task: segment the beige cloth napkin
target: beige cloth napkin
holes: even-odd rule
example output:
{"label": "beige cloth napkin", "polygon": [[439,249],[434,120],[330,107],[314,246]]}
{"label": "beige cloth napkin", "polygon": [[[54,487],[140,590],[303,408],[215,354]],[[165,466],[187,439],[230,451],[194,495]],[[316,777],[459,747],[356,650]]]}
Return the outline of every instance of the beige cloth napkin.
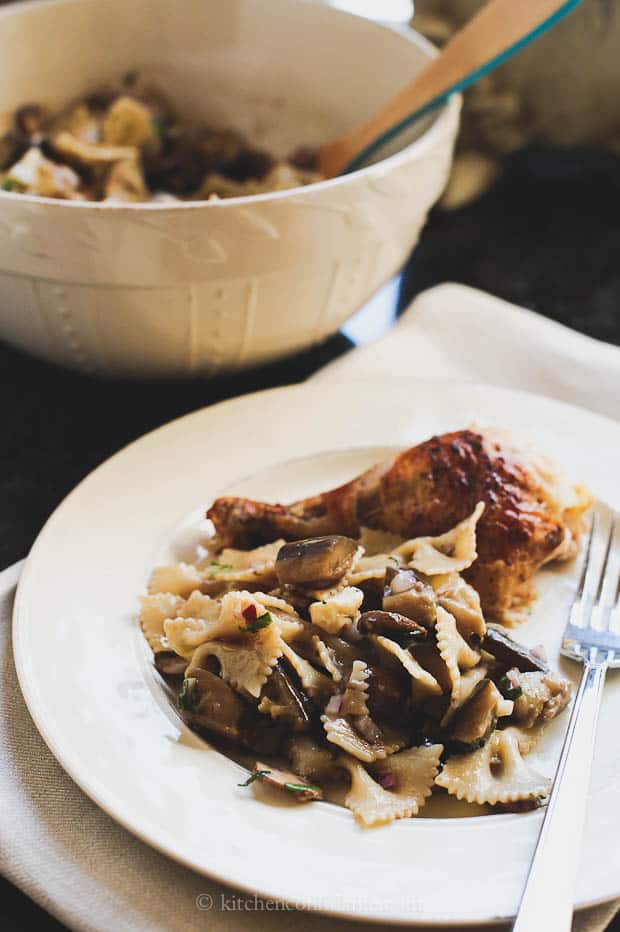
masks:
{"label": "beige cloth napkin", "polygon": [[[325,918],[305,912],[263,909],[248,896],[237,893],[172,862],[129,834],[91,802],[68,777],[45,746],[26,710],[15,675],[10,638],[10,616],[15,585],[21,570],[20,563],[0,574],[0,872],[71,929],[90,932],[192,932],[206,928],[215,932],[292,932],[302,927],[305,932],[372,932],[386,927]],[[608,414],[620,409],[620,350],[592,341],[534,315],[468,289],[448,284],[419,296],[393,332],[373,346],[355,350],[314,377],[319,378],[433,377],[470,379],[526,388],[583,404]],[[577,914],[574,927],[579,932],[601,932],[614,914],[618,904],[609,904]]]}
{"label": "beige cloth napkin", "polygon": [[471,288],[454,284],[443,284],[421,294],[387,335],[378,341],[354,350],[320,370],[313,378],[335,380],[365,379],[369,380],[423,378],[471,381],[526,390],[582,406],[615,419],[620,418],[620,348],[592,339],[535,313]]}

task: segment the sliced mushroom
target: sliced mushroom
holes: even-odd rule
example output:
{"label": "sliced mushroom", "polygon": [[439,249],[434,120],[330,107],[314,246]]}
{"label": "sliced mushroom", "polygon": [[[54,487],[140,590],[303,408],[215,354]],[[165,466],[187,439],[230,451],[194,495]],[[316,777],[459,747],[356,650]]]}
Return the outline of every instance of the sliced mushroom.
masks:
{"label": "sliced mushroom", "polygon": [[367,611],[362,614],[358,623],[359,630],[365,634],[373,633],[393,637],[397,635],[403,636],[408,639],[413,638],[421,640],[428,636],[428,629],[407,616],[394,611]]}
{"label": "sliced mushroom", "polygon": [[240,742],[256,754],[274,755],[280,753],[286,740],[290,735],[290,729],[284,724],[258,711],[256,707],[248,705],[246,708],[240,724]]}
{"label": "sliced mushroom", "polygon": [[368,674],[368,705],[371,715],[375,716],[383,722],[387,721],[395,724],[401,722],[406,714],[411,692],[409,675],[400,664],[395,664],[392,668],[380,663],[367,662]]}
{"label": "sliced mushroom", "polygon": [[305,695],[297,686],[294,680],[294,674],[285,660],[281,659],[274,668],[262,691],[259,706],[259,711],[267,712],[274,718],[289,725],[295,733],[307,730],[312,718],[312,705]]}
{"label": "sliced mushroom", "polygon": [[285,544],[278,553],[275,568],[280,584],[318,588],[326,588],[341,579],[350,567],[358,549],[357,543],[349,537],[335,535],[295,541]]}
{"label": "sliced mushroom", "polygon": [[159,673],[165,676],[179,676],[184,674],[188,664],[187,660],[181,657],[171,650],[161,650],[154,654],[154,664]]}
{"label": "sliced mushroom", "polygon": [[386,574],[386,585],[383,598],[383,609],[388,612],[395,612],[405,616],[426,627],[432,627],[436,619],[436,598],[432,587],[420,580],[413,570],[405,570],[395,571],[390,568]]}
{"label": "sliced mushroom", "polygon": [[302,776],[305,780],[318,781],[333,779],[338,772],[335,756],[312,737],[304,735],[300,737],[295,736],[291,741],[289,748],[288,755],[294,771]]}
{"label": "sliced mushroom", "polygon": [[199,727],[228,739],[241,740],[241,720],[246,707],[244,702],[219,676],[203,669],[192,669],[191,676],[185,679],[179,695],[178,707],[191,727]]}
{"label": "sliced mushroom", "polygon": [[536,671],[547,673],[549,669],[548,665],[537,653],[512,639],[499,625],[489,624],[482,642],[482,648],[508,667],[516,667],[522,672],[532,672]]}
{"label": "sliced mushroom", "polygon": [[300,801],[309,801],[323,799],[323,794],[321,788],[307,783],[304,779],[291,772],[275,769],[261,762],[257,761],[253,769],[253,774],[269,785],[286,792]]}
{"label": "sliced mushroom", "polygon": [[467,703],[458,710],[454,716],[449,731],[449,735],[451,739],[470,751],[482,746],[496,726],[498,714],[498,704],[506,703],[494,684],[490,680],[486,679],[477,685]]}

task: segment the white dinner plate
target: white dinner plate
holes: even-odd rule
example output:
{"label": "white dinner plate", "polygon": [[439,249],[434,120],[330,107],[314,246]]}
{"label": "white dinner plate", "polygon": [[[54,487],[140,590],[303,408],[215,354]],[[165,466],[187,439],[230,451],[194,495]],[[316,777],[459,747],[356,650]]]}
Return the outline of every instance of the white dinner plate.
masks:
{"label": "white dinner plate", "polygon": [[[283,501],[324,490],[358,473],[390,450],[409,446],[436,433],[476,424],[513,428],[556,457],[572,478],[586,481],[598,498],[620,507],[620,425],[586,411],[534,395],[467,384],[416,382],[392,384],[312,384],[257,393],[199,411],[143,437],[98,468],[67,497],[45,526],[34,545],[21,580],[14,615],[14,647],[18,675],[29,710],[52,752],[83,790],[130,831],[178,861],[232,885],[272,898],[345,916],[398,923],[454,924],[489,922],[514,915],[542,812],[447,818],[417,818],[370,830],[361,830],[348,811],[326,803],[268,805],[249,789],[238,788],[245,771],[185,729],[152,671],[137,619],[138,600],[154,564],[187,554],[200,533],[200,514],[222,490]],[[619,843],[620,833],[620,677],[611,674],[604,699],[576,899],[582,906],[620,895]],[[564,612],[578,569],[576,565],[540,572],[536,608],[517,636],[529,644],[542,643],[555,663]],[[567,720],[566,714],[552,723],[534,762],[550,775]],[[579,670],[563,661],[561,669],[575,680]]]}

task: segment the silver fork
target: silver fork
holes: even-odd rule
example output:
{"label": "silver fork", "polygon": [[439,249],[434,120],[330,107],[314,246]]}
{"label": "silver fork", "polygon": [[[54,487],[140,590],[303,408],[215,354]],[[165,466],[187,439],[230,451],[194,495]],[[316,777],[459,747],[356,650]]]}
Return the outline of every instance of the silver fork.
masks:
{"label": "silver fork", "polygon": [[606,673],[609,668],[620,666],[620,534],[620,521],[610,509],[599,503],[594,512],[579,584],[570,609],[561,649],[562,655],[583,663],[583,671],[570,719],[553,785],[517,915],[512,932],[563,932],[571,929],[574,899],[574,890],[584,824],[598,716]]}

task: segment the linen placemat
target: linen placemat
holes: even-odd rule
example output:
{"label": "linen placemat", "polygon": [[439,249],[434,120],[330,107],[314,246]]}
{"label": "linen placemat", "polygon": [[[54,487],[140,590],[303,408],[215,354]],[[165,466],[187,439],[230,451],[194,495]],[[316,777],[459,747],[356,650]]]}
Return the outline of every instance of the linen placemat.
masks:
{"label": "linen placemat", "polygon": [[[51,755],[29,716],[18,685],[11,650],[10,621],[14,591],[22,564],[17,564],[0,574],[0,869],[1,873],[71,929],[87,932],[170,932],[208,929],[217,932],[294,932],[302,921],[304,932],[385,931],[385,926],[344,921],[289,909],[234,891],[174,863],[128,833],[86,797]],[[537,315],[462,286],[443,285],[418,297],[391,333],[373,345],[354,350],[313,377],[327,379],[457,378],[536,391],[613,416],[620,410],[620,349],[589,339]],[[619,904],[607,904],[576,914],[574,928],[580,932],[603,932]]]}

